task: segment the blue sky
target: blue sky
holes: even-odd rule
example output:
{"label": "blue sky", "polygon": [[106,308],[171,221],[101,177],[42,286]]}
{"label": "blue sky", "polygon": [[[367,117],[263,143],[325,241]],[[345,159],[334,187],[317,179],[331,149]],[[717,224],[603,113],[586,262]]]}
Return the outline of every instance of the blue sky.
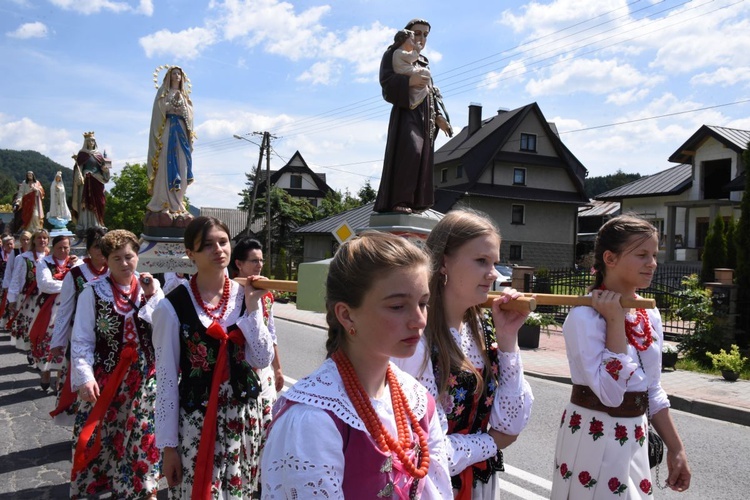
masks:
{"label": "blue sky", "polygon": [[381,99],[377,76],[380,58],[395,32],[413,17],[425,17],[432,25],[425,52],[430,59],[435,84],[442,89],[454,128],[466,126],[469,103],[481,103],[485,119],[501,108],[512,109],[536,101],[547,119],[555,123],[564,142],[594,177],[622,171],[651,174],[672,166],[666,159],[703,124],[750,129],[750,2],[741,0],[576,0],[435,2],[383,0],[313,0],[286,2],[275,0],[1,0],[0,5],[0,148],[36,150],[69,167],[86,131],[95,130],[99,146],[113,159],[115,174],[125,164],[145,161],[150,117],[155,91],[152,74],[159,64],[180,64],[192,82],[197,137],[194,154],[195,181],[186,194],[198,206],[235,207],[246,177],[258,157],[258,146],[232,137],[265,130],[275,135],[271,167],[278,170],[298,150],[315,172],[325,172],[333,189],[357,191],[367,179],[378,188],[390,107]]}

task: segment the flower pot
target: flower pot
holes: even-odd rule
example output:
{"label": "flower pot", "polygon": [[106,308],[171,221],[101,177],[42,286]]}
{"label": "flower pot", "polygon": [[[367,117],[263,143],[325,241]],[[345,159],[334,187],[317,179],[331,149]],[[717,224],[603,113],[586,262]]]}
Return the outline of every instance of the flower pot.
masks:
{"label": "flower pot", "polygon": [[662,352],[662,369],[669,368],[675,369],[676,364],[678,357],[678,352]]}
{"label": "flower pot", "polygon": [[739,378],[740,373],[729,370],[721,370],[722,375],[725,380],[734,382],[735,381]]}
{"label": "flower pot", "polygon": [[529,325],[523,324],[518,332],[518,346],[524,348],[539,348],[539,343],[541,326],[537,325]]}

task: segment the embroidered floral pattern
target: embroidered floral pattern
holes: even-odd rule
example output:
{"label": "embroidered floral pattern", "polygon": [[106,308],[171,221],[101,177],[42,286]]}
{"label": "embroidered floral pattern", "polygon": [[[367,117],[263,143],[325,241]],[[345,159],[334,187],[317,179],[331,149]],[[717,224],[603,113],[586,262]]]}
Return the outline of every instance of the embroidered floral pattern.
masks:
{"label": "embroidered floral pattern", "polygon": [[619,360],[615,358],[611,358],[610,360],[605,363],[605,368],[607,372],[615,380],[619,380],[620,376],[620,372],[623,368],[622,364]]}
{"label": "embroidered floral pattern", "polygon": [[579,482],[586,488],[590,488],[597,484],[597,481],[591,477],[591,474],[587,471],[581,471],[578,476]]}
{"label": "embroidered floral pattern", "polygon": [[615,440],[619,442],[622,447],[628,440],[627,434],[627,430],[625,426],[615,423]]}
{"label": "embroidered floral pattern", "polygon": [[639,488],[645,493],[648,495],[652,495],[652,486],[651,482],[647,479],[643,479],[639,484]]}
{"label": "embroidered floral pattern", "polygon": [[618,478],[612,477],[608,482],[608,486],[611,492],[619,496],[627,490],[627,485],[621,483]]}
{"label": "embroidered floral pattern", "polygon": [[213,351],[208,349],[205,343],[202,342],[199,334],[195,333],[192,338],[187,340],[188,351],[189,351],[188,355],[191,365],[190,377],[197,377],[201,376],[202,372],[210,372],[215,362],[215,355]]}
{"label": "embroidered floral pattern", "polygon": [[634,433],[636,441],[640,444],[642,447],[645,441],[645,434],[644,427],[640,425],[636,425]]}
{"label": "embroidered floral pattern", "polygon": [[574,411],[571,416],[570,419],[568,427],[570,428],[573,435],[576,431],[580,429],[581,419],[581,415]]}
{"label": "embroidered floral pattern", "polygon": [[593,438],[594,442],[598,439],[603,436],[603,421],[598,420],[593,416],[590,424],[589,433]]}
{"label": "embroidered floral pattern", "polygon": [[572,475],[572,472],[568,470],[568,466],[566,463],[562,463],[564,464],[561,464],[559,469],[561,477],[565,480],[569,479]]}

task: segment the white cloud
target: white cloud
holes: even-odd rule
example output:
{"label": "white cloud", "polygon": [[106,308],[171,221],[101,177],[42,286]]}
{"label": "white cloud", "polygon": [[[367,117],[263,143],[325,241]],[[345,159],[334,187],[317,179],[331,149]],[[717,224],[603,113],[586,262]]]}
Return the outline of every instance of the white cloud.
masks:
{"label": "white cloud", "polygon": [[561,94],[569,94],[580,91],[601,94],[609,93],[616,89],[651,85],[655,84],[655,79],[642,74],[634,67],[629,64],[623,64],[615,60],[585,59],[565,59],[552,66],[547,76],[530,80],[525,89],[533,96]]}
{"label": "white cloud", "polygon": [[5,148],[19,150],[32,150],[37,151],[66,166],[71,163],[70,156],[79,150],[82,143],[77,143],[71,139],[70,133],[64,129],[55,129],[41,125],[26,117],[16,120],[12,119],[6,115],[0,114],[0,142]]}
{"label": "white cloud", "polygon": [[152,16],[154,9],[153,4],[153,0],[139,0],[137,5],[133,5],[132,3],[123,1],[101,0],[49,0],[52,4],[65,10],[71,10],[86,15],[95,14],[103,11],[107,11],[117,13],[131,12],[148,16]]}
{"label": "white cloud", "polygon": [[522,61],[512,61],[499,72],[492,71],[486,74],[483,80],[479,85],[487,90],[494,90],[502,85],[506,87],[510,86],[512,84],[518,84],[523,82],[524,80],[523,76],[527,71],[526,67]]}
{"label": "white cloud", "polygon": [[216,34],[211,30],[204,28],[197,27],[187,29],[176,33],[165,29],[139,39],[139,43],[143,48],[147,57],[163,56],[174,57],[180,59],[193,59],[199,56],[201,50],[216,42]]}
{"label": "white cloud", "polygon": [[32,23],[25,23],[18,27],[15,31],[6,33],[7,36],[20,39],[39,38],[43,38],[47,37],[48,29],[44,23],[38,22],[34,22]]}
{"label": "white cloud", "polygon": [[298,81],[307,82],[314,84],[320,84],[327,85],[338,79],[338,66],[331,61],[323,61],[315,63],[306,71],[301,74],[297,79]]}
{"label": "white cloud", "polygon": [[607,96],[606,102],[621,106],[634,103],[643,99],[649,94],[649,90],[645,88],[633,88],[626,91],[613,93]]}
{"label": "white cloud", "polygon": [[722,67],[713,72],[708,72],[700,73],[692,77],[690,81],[691,85],[704,86],[710,86],[717,85],[725,87],[741,84],[747,84],[750,80],[750,67],[746,66],[742,67]]}
{"label": "white cloud", "polygon": [[503,25],[510,26],[515,32],[532,31],[534,37],[558,30],[560,26],[569,26],[581,21],[592,19],[604,13],[615,11],[629,3],[625,0],[556,0],[550,3],[542,3],[533,1],[521,7],[523,14],[519,15],[513,14],[509,9],[503,12],[498,22]]}

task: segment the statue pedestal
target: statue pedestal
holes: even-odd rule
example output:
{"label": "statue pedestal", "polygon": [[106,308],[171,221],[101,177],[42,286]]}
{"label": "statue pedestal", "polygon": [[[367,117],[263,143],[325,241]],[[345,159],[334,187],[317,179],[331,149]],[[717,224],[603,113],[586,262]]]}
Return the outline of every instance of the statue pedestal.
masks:
{"label": "statue pedestal", "polygon": [[[375,213],[371,215],[368,227],[355,229],[358,235],[367,230],[372,230],[391,233],[408,239],[421,248],[424,248],[427,237],[439,220],[435,212],[426,212],[422,214]],[[331,259],[321,260],[322,261],[304,263],[299,265],[297,300],[297,309],[321,312],[325,312],[325,284]]]}
{"label": "statue pedestal", "polygon": [[139,258],[138,271],[145,272],[149,272],[153,274],[169,272],[179,273],[194,274],[196,271],[195,265],[186,257],[184,242],[183,237],[167,236],[162,237],[143,234],[141,236],[142,242],[139,251]]}

